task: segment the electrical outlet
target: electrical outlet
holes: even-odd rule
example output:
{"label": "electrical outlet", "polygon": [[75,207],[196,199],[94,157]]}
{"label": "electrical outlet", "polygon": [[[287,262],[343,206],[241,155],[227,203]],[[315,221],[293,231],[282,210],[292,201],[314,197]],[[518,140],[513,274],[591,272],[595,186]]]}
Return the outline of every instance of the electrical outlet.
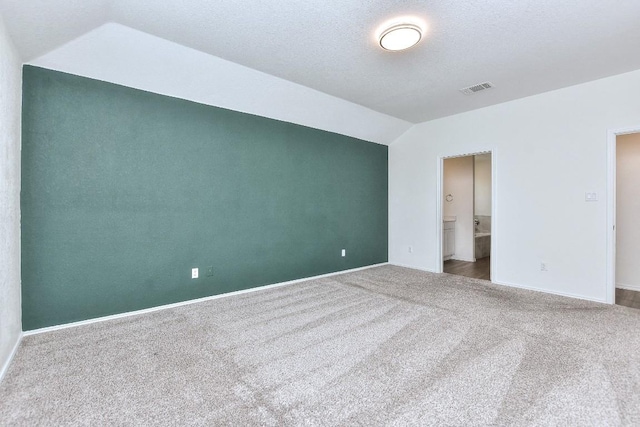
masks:
{"label": "electrical outlet", "polygon": [[214,275],[214,271],[213,266],[211,266],[207,268],[207,272],[206,275],[209,276],[209,277]]}
{"label": "electrical outlet", "polygon": [[342,257],[346,257],[346,249],[342,249],[341,254]]}
{"label": "electrical outlet", "polygon": [[197,279],[199,276],[199,269],[197,268],[192,268],[191,273],[192,280],[193,279]]}
{"label": "electrical outlet", "polygon": [[413,249],[412,246],[409,246],[408,248],[408,252],[411,253],[413,253]]}
{"label": "electrical outlet", "polygon": [[545,262],[541,262],[540,265],[540,271],[548,271],[547,263]]}

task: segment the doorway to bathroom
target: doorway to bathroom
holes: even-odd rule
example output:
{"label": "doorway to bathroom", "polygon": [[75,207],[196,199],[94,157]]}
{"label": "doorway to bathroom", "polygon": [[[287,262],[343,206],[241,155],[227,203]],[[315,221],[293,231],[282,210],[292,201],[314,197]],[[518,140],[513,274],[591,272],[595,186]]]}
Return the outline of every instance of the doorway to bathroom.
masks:
{"label": "doorway to bathroom", "polygon": [[637,225],[637,220],[640,214],[640,128],[632,132],[621,132],[614,135],[614,140],[609,142],[613,153],[609,155],[612,168],[609,175],[613,174],[613,190],[610,185],[609,190],[613,197],[613,212],[610,216],[613,221],[610,231],[613,235],[613,250],[611,263],[612,271],[612,296],[610,293],[610,302],[628,307],[640,309],[640,266],[637,261],[640,250],[640,229]]}
{"label": "doorway to bathroom", "polygon": [[488,152],[454,157],[442,158],[442,199],[441,203],[442,231],[442,272],[485,280],[491,280],[492,206],[492,154]]}

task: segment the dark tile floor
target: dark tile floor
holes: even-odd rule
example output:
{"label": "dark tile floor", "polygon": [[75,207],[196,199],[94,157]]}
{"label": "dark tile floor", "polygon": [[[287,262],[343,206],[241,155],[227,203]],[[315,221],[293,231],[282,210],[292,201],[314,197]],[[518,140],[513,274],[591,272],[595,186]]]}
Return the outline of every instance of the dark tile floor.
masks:
{"label": "dark tile floor", "polygon": [[619,305],[640,309],[640,292],[623,289],[616,288],[615,303]]}
{"label": "dark tile floor", "polygon": [[443,263],[443,271],[447,273],[485,280],[490,280],[490,257],[484,257],[486,258],[477,259],[476,262],[469,262],[454,260],[448,260]]}

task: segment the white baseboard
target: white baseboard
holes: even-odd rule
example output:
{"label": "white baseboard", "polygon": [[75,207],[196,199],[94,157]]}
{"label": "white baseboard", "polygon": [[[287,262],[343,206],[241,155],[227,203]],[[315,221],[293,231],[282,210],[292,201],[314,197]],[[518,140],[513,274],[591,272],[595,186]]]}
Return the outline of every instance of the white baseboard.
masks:
{"label": "white baseboard", "polygon": [[1,383],[5,375],[8,370],[11,363],[17,351],[22,340],[23,334],[21,332],[13,347],[12,351],[10,352],[9,356],[3,365],[0,371],[0,383]]}
{"label": "white baseboard", "polygon": [[640,285],[629,285],[620,283],[616,283],[616,288],[624,289],[627,290],[636,291],[640,292]]}
{"label": "white baseboard", "polygon": [[563,292],[556,291],[547,289],[543,289],[529,286],[516,284],[500,281],[492,281],[491,283],[504,286],[522,289],[544,293],[567,297],[577,299],[595,302],[602,303],[608,303],[605,299],[592,298],[581,295]]}
{"label": "white baseboard", "polygon": [[[533,291],[567,297],[577,299],[595,302],[608,304],[605,299],[601,299],[586,297],[586,296],[551,290],[538,288],[529,286],[516,284],[502,281],[493,281],[493,279],[490,283],[497,285]],[[391,262],[388,264],[400,267],[408,268],[431,273],[436,273],[432,270],[427,269]]]}
{"label": "white baseboard", "polygon": [[315,276],[267,285],[236,291],[185,301],[174,303],[133,311],[111,315],[75,322],[36,329],[22,332],[24,336],[34,335],[69,328],[117,319],[144,314],[167,309],[223,298],[289,285],[327,277],[349,273],[389,264],[386,262],[377,264]]}
{"label": "white baseboard", "polygon": [[406,268],[422,271],[436,274],[434,270],[423,268],[413,266],[397,263],[395,263],[391,262],[387,264],[391,265]]}

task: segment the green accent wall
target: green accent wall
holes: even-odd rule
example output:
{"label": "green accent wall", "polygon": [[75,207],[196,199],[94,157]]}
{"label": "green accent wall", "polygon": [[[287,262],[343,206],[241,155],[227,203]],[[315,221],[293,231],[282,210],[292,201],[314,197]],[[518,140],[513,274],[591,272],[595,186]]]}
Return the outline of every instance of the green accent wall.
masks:
{"label": "green accent wall", "polygon": [[[23,71],[22,207],[22,282],[23,330],[30,330],[379,263],[387,261],[388,147],[329,132],[187,101],[26,65]],[[200,279],[191,279],[191,267],[200,268]],[[213,276],[207,276],[207,268],[213,266]],[[340,257],[344,247],[348,256]]]}

